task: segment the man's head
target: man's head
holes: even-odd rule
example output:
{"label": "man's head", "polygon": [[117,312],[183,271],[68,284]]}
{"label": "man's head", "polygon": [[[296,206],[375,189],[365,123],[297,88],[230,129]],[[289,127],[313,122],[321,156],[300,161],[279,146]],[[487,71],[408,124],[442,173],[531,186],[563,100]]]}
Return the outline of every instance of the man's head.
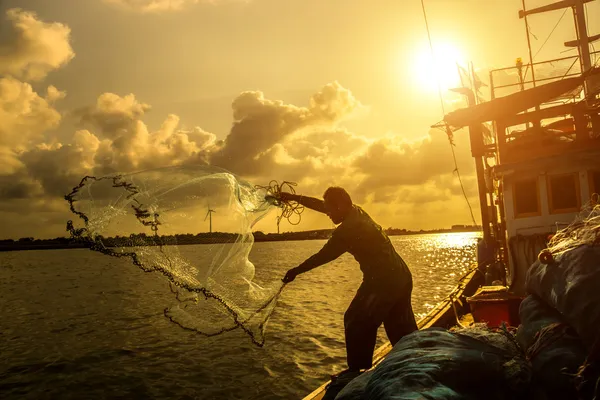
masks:
{"label": "man's head", "polygon": [[335,224],[339,224],[345,219],[352,209],[353,204],[349,194],[342,187],[329,187],[325,192],[323,196],[325,208],[327,214],[333,222]]}

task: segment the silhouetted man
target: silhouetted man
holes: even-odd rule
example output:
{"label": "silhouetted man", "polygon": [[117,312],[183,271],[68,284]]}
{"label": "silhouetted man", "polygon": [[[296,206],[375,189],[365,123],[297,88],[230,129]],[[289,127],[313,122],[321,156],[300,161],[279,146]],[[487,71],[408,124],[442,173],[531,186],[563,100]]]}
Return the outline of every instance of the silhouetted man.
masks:
{"label": "silhouetted man", "polygon": [[412,276],[406,264],[395,250],[391,242],[381,227],[371,219],[367,213],[353,203],[348,193],[341,187],[329,187],[324,194],[324,200],[287,193],[282,193],[280,199],[286,201],[295,201],[309,208],[327,214],[337,227],[329,240],[319,252],[309,258],[297,267],[289,270],[283,279],[285,283],[293,281],[296,276],[334,260],[346,252],[351,253],[358,262],[363,273],[363,281],[344,316],[345,337],[347,353],[348,370],[341,373],[355,372],[371,368],[378,327],[383,323],[388,337],[392,345],[405,335],[418,329],[411,304]]}

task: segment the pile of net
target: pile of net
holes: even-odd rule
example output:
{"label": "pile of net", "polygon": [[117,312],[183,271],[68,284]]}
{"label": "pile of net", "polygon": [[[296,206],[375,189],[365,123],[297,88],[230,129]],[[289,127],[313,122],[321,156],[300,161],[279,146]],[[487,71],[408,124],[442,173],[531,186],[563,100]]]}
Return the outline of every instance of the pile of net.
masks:
{"label": "pile of net", "polygon": [[520,311],[521,325],[518,336],[520,343],[527,351],[531,360],[534,373],[532,383],[535,390],[543,394],[549,399],[559,399],[572,398],[591,399],[598,395],[599,378],[600,344],[600,206],[585,211],[573,224],[554,235],[547,249],[541,253],[539,259],[529,269],[526,280],[526,288],[530,296],[522,303]]}
{"label": "pile of net", "polygon": [[495,332],[482,325],[478,324],[472,327],[449,331],[439,328],[431,328],[414,332],[402,338],[381,363],[372,370],[362,374],[341,390],[335,399],[340,400],[391,399],[398,400],[429,399],[434,400],[481,399],[510,399],[514,400],[527,399],[530,372],[529,363],[509,332]]}
{"label": "pile of net", "polygon": [[[254,343],[260,346],[264,345],[264,328],[283,286],[280,275],[257,270],[248,257],[253,243],[252,227],[273,207],[268,188],[258,188],[226,171],[213,167],[181,166],[144,171],[132,174],[97,177],[86,177],[65,197],[71,209],[79,218],[67,224],[67,228],[75,239],[86,242],[91,249],[110,256],[128,258],[136,266],[147,272],[154,272],[167,281],[177,301],[165,310],[165,316],[183,327],[208,336],[212,336],[239,328],[248,334]],[[200,246],[182,246],[185,244],[200,244]]]}

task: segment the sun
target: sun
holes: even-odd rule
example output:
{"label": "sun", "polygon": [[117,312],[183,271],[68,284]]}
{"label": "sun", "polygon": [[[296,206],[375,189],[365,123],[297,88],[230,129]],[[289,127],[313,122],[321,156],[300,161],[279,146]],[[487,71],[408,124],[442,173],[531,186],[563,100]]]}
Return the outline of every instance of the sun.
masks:
{"label": "sun", "polygon": [[459,48],[448,42],[438,42],[433,44],[433,57],[429,45],[426,41],[413,50],[410,64],[408,67],[409,79],[416,85],[418,89],[430,92],[437,91],[438,80],[443,93],[452,88],[460,87],[461,84],[457,64],[464,66],[464,58]]}

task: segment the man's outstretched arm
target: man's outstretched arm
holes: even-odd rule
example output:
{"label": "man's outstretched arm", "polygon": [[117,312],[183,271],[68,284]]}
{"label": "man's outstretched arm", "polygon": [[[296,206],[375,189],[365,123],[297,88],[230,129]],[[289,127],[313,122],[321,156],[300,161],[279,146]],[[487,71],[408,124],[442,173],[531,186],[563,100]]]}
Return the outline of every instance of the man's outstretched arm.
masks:
{"label": "man's outstretched arm", "polygon": [[336,259],[347,251],[346,248],[345,243],[341,238],[339,234],[337,236],[334,231],[334,234],[319,252],[310,257],[297,267],[293,268],[288,271],[282,281],[286,283],[293,281],[296,276],[302,273],[307,272],[313,269]]}
{"label": "man's outstretched arm", "polygon": [[280,199],[284,201],[294,201],[306,207],[311,209],[322,213],[326,213],[324,205],[324,201],[316,198],[295,194],[284,192],[280,193]]}

